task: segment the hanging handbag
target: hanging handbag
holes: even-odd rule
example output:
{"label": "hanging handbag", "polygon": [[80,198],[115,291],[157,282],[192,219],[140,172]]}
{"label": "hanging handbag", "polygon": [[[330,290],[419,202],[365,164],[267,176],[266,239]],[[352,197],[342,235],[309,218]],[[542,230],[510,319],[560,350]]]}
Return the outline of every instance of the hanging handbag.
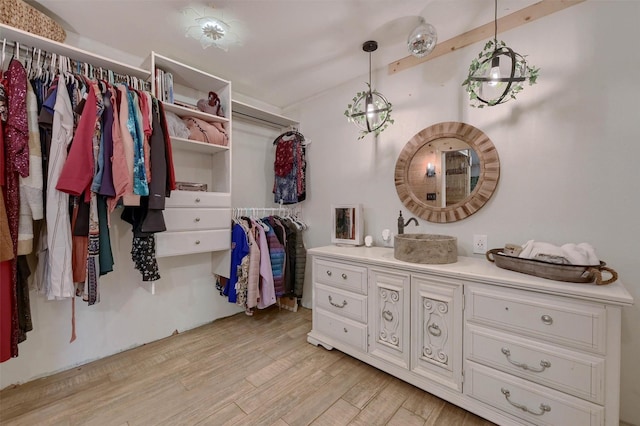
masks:
{"label": "hanging handbag", "polygon": [[208,96],[208,99],[200,99],[197,103],[197,107],[200,111],[217,116],[224,117],[224,112],[221,103],[220,99],[215,92],[211,91]]}

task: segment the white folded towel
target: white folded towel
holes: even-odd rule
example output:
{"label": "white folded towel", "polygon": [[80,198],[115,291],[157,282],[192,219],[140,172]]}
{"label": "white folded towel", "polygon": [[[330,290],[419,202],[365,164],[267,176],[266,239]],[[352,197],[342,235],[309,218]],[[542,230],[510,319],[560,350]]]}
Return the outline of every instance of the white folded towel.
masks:
{"label": "white folded towel", "polygon": [[538,257],[564,257],[570,264],[579,265],[599,265],[600,263],[593,247],[587,243],[579,243],[581,244],[569,243],[560,247],[549,243],[530,240],[523,245],[522,250],[518,257],[523,258],[528,258],[532,259]]}

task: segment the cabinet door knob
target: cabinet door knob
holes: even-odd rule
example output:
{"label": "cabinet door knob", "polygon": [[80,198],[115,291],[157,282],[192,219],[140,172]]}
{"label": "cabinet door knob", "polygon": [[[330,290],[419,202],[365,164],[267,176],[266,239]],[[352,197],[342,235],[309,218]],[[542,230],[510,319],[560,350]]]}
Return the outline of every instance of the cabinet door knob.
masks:
{"label": "cabinet door knob", "polygon": [[201,244],[200,243],[200,240],[196,240],[195,243],[197,245]]}
{"label": "cabinet door knob", "polygon": [[202,200],[200,198],[196,198],[195,201],[197,203],[198,203]]}
{"label": "cabinet door knob", "polygon": [[328,276],[332,276],[332,272],[329,270],[327,270],[326,273]]}
{"label": "cabinet door knob", "polygon": [[381,314],[382,318],[387,321],[389,322],[393,321],[394,318],[392,312],[388,310],[383,310]]}
{"label": "cabinet door knob", "polygon": [[345,273],[341,273],[343,274],[341,275],[344,280],[348,279],[347,278],[347,275]]}
{"label": "cabinet door knob", "polygon": [[347,333],[348,332],[347,328],[343,328],[344,332]]}
{"label": "cabinet door knob", "polygon": [[442,332],[442,331],[437,324],[434,323],[427,326],[429,333],[435,337],[437,337],[441,336]]}
{"label": "cabinet door knob", "polygon": [[196,222],[200,222],[201,219],[198,217],[197,217],[193,220]]}
{"label": "cabinet door knob", "polygon": [[541,316],[541,320],[544,324],[549,325],[551,325],[553,322],[553,320],[551,316],[545,314]]}

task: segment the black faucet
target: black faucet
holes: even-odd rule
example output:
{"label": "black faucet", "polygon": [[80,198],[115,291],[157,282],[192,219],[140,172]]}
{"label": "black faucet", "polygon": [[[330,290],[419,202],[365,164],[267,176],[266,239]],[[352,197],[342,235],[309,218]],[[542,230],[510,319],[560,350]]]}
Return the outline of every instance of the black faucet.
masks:
{"label": "black faucet", "polygon": [[408,225],[413,221],[414,222],[416,226],[420,226],[416,218],[412,217],[405,222],[404,223],[404,219],[402,215],[402,211],[399,211],[399,216],[397,220],[398,228],[398,233],[399,235],[404,233],[404,227]]}

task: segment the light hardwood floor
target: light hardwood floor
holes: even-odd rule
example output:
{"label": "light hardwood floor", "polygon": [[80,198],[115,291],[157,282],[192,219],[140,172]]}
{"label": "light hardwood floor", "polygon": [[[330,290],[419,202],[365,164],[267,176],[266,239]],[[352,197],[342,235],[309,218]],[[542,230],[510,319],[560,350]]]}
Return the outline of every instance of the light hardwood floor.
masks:
{"label": "light hardwood floor", "polygon": [[335,350],[331,351],[306,343],[306,334],[311,328],[311,311],[303,308],[296,313],[275,308],[258,312],[252,317],[239,314],[54,375],[0,391],[0,424],[5,425],[292,425],[438,425],[491,426],[491,423],[376,369]]}

